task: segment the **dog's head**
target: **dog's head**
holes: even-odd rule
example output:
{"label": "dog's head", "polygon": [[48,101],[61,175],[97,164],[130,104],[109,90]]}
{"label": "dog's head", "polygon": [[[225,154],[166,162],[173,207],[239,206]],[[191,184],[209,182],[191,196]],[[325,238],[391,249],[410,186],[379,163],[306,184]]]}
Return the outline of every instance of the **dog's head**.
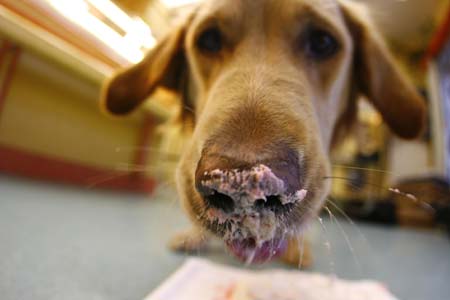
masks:
{"label": "dog's head", "polygon": [[117,74],[106,84],[103,95],[103,107],[112,114],[126,114],[141,103],[159,86],[179,92],[184,107],[192,107],[195,112],[195,128],[191,143],[184,152],[177,173],[177,182],[181,199],[193,221],[223,238],[234,253],[245,260],[252,256],[256,261],[266,259],[283,247],[284,238],[299,231],[306,222],[317,213],[329,190],[329,182],[323,179],[330,173],[328,153],[333,141],[355,115],[355,98],[363,93],[378,110],[393,132],[404,138],[413,138],[419,134],[424,122],[425,110],[424,103],[396,66],[386,47],[369,22],[364,10],[346,2],[330,0],[218,0],[202,4],[182,26],[175,30],[144,58],[142,62]]}

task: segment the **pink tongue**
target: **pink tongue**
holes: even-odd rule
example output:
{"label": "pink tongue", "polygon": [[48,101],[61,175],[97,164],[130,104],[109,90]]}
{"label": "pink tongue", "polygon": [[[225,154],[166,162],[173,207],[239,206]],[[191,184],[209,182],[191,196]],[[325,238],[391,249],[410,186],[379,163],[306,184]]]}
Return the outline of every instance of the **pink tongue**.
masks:
{"label": "pink tongue", "polygon": [[244,262],[251,263],[263,263],[283,253],[286,248],[287,244],[285,240],[280,241],[276,240],[264,242],[260,247],[256,247],[255,239],[251,238],[248,238],[250,239],[227,241],[226,243],[231,252],[239,259]]}

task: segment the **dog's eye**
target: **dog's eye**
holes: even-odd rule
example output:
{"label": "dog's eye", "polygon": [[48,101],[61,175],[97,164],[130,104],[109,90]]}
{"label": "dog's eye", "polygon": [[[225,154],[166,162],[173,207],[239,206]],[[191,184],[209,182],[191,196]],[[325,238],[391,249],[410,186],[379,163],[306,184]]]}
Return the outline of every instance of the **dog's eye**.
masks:
{"label": "dog's eye", "polygon": [[211,28],[201,33],[197,40],[197,46],[200,50],[211,53],[215,53],[219,52],[222,48],[222,36],[220,31],[216,28]]}
{"label": "dog's eye", "polygon": [[306,51],[309,56],[315,59],[322,60],[326,59],[334,55],[339,50],[339,45],[335,38],[331,34],[326,31],[318,29],[314,29],[307,33],[306,40]]}

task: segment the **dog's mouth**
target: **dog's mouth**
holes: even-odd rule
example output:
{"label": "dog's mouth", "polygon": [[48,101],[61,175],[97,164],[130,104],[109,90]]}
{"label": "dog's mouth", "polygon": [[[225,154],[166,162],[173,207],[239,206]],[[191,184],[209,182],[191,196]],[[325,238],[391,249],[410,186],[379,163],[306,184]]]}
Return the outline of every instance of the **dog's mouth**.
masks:
{"label": "dog's mouth", "polygon": [[286,213],[284,212],[255,208],[250,208],[242,209],[237,212],[230,213],[226,213],[221,210],[210,208],[205,215],[206,223],[206,227],[211,231],[223,239],[230,252],[240,260],[246,263],[263,263],[283,253],[286,247],[286,239],[294,232],[285,226]]}
{"label": "dog's mouth", "polygon": [[245,238],[247,239],[233,240],[229,240],[225,242],[230,252],[236,257],[242,261],[248,264],[253,263],[262,263],[280,255],[280,254],[284,252],[287,246],[287,243],[285,239],[277,239],[277,238],[259,243],[253,238]]}

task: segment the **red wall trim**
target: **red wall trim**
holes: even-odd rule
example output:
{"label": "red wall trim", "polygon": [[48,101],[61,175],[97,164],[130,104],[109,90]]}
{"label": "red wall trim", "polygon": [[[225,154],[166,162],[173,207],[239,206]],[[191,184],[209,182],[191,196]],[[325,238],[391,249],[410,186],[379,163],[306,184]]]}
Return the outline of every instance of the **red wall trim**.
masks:
{"label": "red wall trim", "polygon": [[438,28],[435,34],[432,38],[424,57],[422,64],[425,67],[429,61],[438,55],[444,46],[450,36],[450,6],[444,19],[442,24]]}
{"label": "red wall trim", "polygon": [[132,173],[103,169],[87,166],[77,163],[65,161],[61,159],[45,157],[45,156],[21,150],[14,149],[8,146],[0,145],[0,172],[10,174],[29,177],[36,179],[54,181],[54,182],[77,185],[88,188],[100,188],[131,191],[140,192],[151,193],[154,189],[156,182],[150,178],[139,177]]}

